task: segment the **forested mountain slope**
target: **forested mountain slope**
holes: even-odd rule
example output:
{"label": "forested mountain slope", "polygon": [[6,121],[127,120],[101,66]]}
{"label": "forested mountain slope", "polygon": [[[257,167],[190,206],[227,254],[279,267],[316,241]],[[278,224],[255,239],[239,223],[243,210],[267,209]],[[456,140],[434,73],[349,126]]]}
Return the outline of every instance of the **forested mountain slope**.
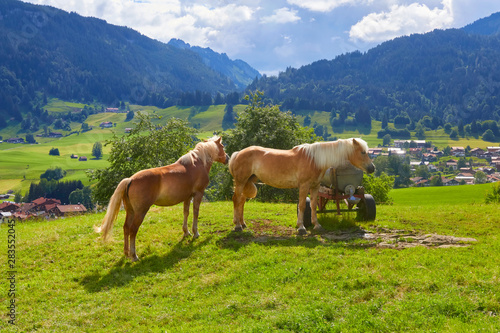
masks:
{"label": "forested mountain slope", "polygon": [[[163,107],[175,104],[173,100],[180,92],[202,91],[214,95],[218,92],[227,93],[241,89],[241,83],[237,84],[219,70],[215,70],[206,63],[199,54],[187,48],[179,48],[149,38],[129,28],[111,25],[100,19],[85,17],[50,7],[34,5],[13,0],[0,0],[0,118],[0,123],[11,117],[21,120],[21,112],[28,110],[42,95],[83,102],[97,101],[110,104],[123,99],[138,104],[148,104]],[[254,80],[255,74],[245,80]]]}
{"label": "forested mountain slope", "polygon": [[[282,103],[284,108],[295,110],[312,109],[343,113],[355,112],[361,109],[368,109],[373,118],[381,120],[386,116],[390,119],[407,114],[415,121],[426,115],[445,122],[456,123],[460,120],[467,123],[477,120],[500,120],[500,38],[498,34],[479,34],[479,31],[485,32],[481,25],[492,27],[500,22],[500,15],[490,17],[487,25],[479,21],[465,29],[436,30],[425,34],[417,34],[388,41],[364,53],[356,52],[341,55],[332,60],[321,60],[297,69],[289,68],[277,77],[264,77],[253,82],[248,89],[253,90],[258,89],[264,91],[266,96],[276,103]],[[490,29],[492,33],[498,30]]]}

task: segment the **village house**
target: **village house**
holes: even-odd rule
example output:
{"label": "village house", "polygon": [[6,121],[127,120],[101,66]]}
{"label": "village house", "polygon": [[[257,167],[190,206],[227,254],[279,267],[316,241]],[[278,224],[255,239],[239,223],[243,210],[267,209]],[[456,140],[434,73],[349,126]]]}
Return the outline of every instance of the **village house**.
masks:
{"label": "village house", "polygon": [[450,160],[446,161],[446,167],[450,168],[451,167],[453,171],[457,170],[458,166],[458,161],[454,160]]}
{"label": "village house", "polygon": [[413,142],[416,146],[416,148],[425,148],[426,142],[425,140],[394,140],[394,147],[399,148],[404,148],[405,144],[411,145],[410,144]]}
{"label": "village house", "polygon": [[12,202],[6,201],[2,203],[0,203],[0,211],[3,212],[7,212],[12,213],[18,210],[20,206],[21,205]]}
{"label": "village house", "polygon": [[490,183],[496,182],[500,181],[500,173],[493,173],[495,174],[487,175],[487,182]]}
{"label": "village house", "polygon": [[109,121],[105,122],[101,122],[99,126],[102,128],[108,128],[113,127],[113,123]]}
{"label": "village house", "polygon": [[87,157],[85,156],[80,156],[78,160],[81,161],[87,161]]}
{"label": "village house", "polygon": [[414,177],[409,179],[415,184],[412,186],[419,187],[426,187],[430,185],[429,180],[422,177]]}
{"label": "village house", "polygon": [[462,147],[451,147],[451,155],[453,156],[460,157],[464,157],[465,155],[465,149]]}
{"label": "village house", "polygon": [[459,184],[462,180],[463,181],[468,185],[473,185],[475,182],[474,175],[470,173],[459,173],[455,178],[455,179]]}
{"label": "village house", "polygon": [[406,151],[404,149],[398,148],[388,148],[388,151],[389,155],[395,155],[399,156],[403,158],[406,156]]}
{"label": "village house", "polygon": [[49,217],[47,216],[58,217],[62,217],[85,213],[87,210],[85,206],[80,204],[61,205],[61,200],[41,197],[31,202],[19,204],[10,202],[5,202],[0,205],[0,218],[4,219],[7,218],[11,218],[22,221],[32,218]]}
{"label": "village house", "polygon": [[370,158],[372,158],[372,159],[382,154],[383,149],[381,148],[369,148],[368,151]]}
{"label": "village house", "polygon": [[24,143],[24,139],[22,138],[10,138],[4,141],[4,142],[8,143],[12,143],[16,144],[20,143]]}
{"label": "village house", "polygon": [[475,157],[482,158],[483,154],[484,156],[485,151],[483,149],[479,148],[474,148],[470,150],[470,155]]}
{"label": "village house", "polygon": [[422,155],[422,159],[425,161],[429,162],[433,162],[437,161],[438,158],[437,158],[436,154],[432,153],[425,153]]}
{"label": "village house", "polygon": [[30,210],[32,211],[36,211],[38,212],[43,211],[47,212],[48,211],[56,205],[61,204],[61,200],[55,199],[40,197],[40,198],[33,200],[32,203],[36,205]]}
{"label": "village house", "polygon": [[445,177],[442,177],[442,180],[443,186],[454,186],[459,185],[459,183],[458,181],[454,179],[450,179]]}
{"label": "village house", "polygon": [[48,209],[48,213],[53,214],[60,217],[64,216],[68,216],[85,213],[87,210],[84,205],[78,204],[74,204],[72,205],[56,205],[49,210]]}
{"label": "village house", "polygon": [[487,152],[491,153],[493,157],[494,156],[500,156],[500,147],[487,147]]}
{"label": "village house", "polygon": [[58,138],[63,136],[63,134],[59,132],[49,132],[48,137],[51,138]]}

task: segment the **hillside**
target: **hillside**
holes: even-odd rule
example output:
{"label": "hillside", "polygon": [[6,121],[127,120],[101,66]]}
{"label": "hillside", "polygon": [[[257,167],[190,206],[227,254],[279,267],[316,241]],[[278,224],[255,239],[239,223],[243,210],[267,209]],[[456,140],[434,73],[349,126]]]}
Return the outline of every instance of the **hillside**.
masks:
{"label": "hillside", "polygon": [[[214,95],[219,92],[224,94],[241,89],[241,82],[236,83],[227,76],[233,70],[224,68],[223,63],[215,70],[197,53],[187,48],[179,48],[149,38],[129,28],[111,25],[100,19],[85,17],[46,6],[41,6],[10,0],[0,0],[0,119],[1,128],[10,117],[22,120],[21,112],[31,111],[30,105],[42,101],[45,96],[84,102],[98,101],[102,103],[111,104],[124,100],[138,104],[164,107],[176,104],[174,98],[181,92],[203,91]],[[245,73],[239,68],[234,76],[249,81],[256,76],[244,77]]]}
{"label": "hillside", "polygon": [[[424,116],[435,117],[438,126],[448,122],[456,126],[460,120],[465,124],[478,120],[500,120],[500,107],[497,102],[500,95],[500,35],[481,35],[474,32],[487,30],[478,28],[483,23],[479,22],[466,29],[437,30],[424,34],[416,34],[387,41],[365,53],[355,52],[341,55],[332,60],[321,60],[297,69],[289,68],[277,77],[264,77],[253,82],[247,89],[251,90],[260,89],[275,103],[282,103],[284,108],[294,110],[318,110],[351,113],[367,107],[373,119],[382,120],[385,115],[391,120],[399,115],[408,116],[414,121],[418,121]],[[500,24],[500,15],[494,15],[487,20],[486,26],[493,27]]]}
{"label": "hillside", "polygon": [[475,34],[488,35],[498,35],[500,32],[500,13],[494,13],[488,17],[475,21],[475,22],[464,27],[463,30],[469,33]]}

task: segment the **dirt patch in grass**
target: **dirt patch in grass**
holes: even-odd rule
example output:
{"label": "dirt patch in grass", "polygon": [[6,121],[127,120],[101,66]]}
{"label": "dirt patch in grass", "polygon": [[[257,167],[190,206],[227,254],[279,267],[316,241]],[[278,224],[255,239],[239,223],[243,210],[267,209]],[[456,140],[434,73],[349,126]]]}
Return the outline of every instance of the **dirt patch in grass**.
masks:
{"label": "dirt patch in grass", "polygon": [[332,233],[326,233],[321,235],[323,238],[334,241],[346,241],[359,239],[368,241],[368,245],[380,248],[391,248],[398,249],[409,248],[419,246],[438,248],[463,247],[466,247],[477,241],[476,239],[434,234],[419,234],[402,230],[379,229],[375,232],[371,232],[360,229],[355,231],[338,232]]}
{"label": "dirt patch in grass", "polygon": [[[361,240],[363,246],[370,247],[401,249],[422,246],[430,248],[466,247],[478,241],[476,239],[434,234],[419,234],[411,231],[403,230],[396,230],[374,227],[374,231],[368,231],[361,228],[351,228],[347,230],[326,231],[319,234],[320,239],[338,242],[345,242]],[[271,241],[285,240],[297,237],[296,229],[288,226],[279,225],[274,221],[265,219],[263,220],[253,220],[249,221],[246,231],[251,232],[251,235],[246,234],[245,237],[235,237],[234,240],[244,242],[254,242],[265,243]],[[305,237],[316,237],[317,234],[310,232]]]}

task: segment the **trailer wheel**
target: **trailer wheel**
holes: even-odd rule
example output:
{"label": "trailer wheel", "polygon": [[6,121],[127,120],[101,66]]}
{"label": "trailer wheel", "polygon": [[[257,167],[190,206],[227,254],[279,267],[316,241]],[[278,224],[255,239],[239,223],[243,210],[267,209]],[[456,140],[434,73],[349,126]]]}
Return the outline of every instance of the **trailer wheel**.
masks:
{"label": "trailer wheel", "polygon": [[368,194],[364,194],[364,198],[358,203],[358,211],[357,218],[360,220],[367,221],[371,221],[375,220],[376,216],[376,204],[374,199],[372,195]]}
{"label": "trailer wheel", "polygon": [[[306,202],[303,220],[303,224],[306,229],[312,225],[311,216],[311,202],[309,197],[306,197]],[[298,213],[298,203],[297,205],[297,215]]]}

